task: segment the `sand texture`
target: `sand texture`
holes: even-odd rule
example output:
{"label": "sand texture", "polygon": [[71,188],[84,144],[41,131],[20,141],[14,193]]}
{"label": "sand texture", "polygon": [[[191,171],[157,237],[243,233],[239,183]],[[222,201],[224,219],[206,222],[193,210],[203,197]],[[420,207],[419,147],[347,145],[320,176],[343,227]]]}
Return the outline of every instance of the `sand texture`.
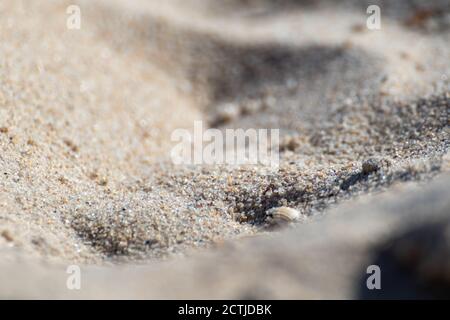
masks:
{"label": "sand texture", "polygon": [[[383,297],[450,297],[450,158],[449,154],[450,72],[450,1],[426,1],[190,0],[44,0],[1,0],[0,5],[0,298],[378,298],[364,288],[367,265],[381,264],[390,287]],[[191,130],[196,119],[215,128],[280,128],[280,169],[270,170],[261,166],[194,166],[173,164],[170,157],[172,131],[181,127]],[[268,211],[281,205],[300,211],[302,221],[283,228],[269,228]],[[382,30],[370,31],[365,27],[367,5],[378,4],[382,11]],[[66,288],[66,267],[74,264],[82,266],[82,290],[72,291]],[[81,7],[81,30],[68,30],[66,8],[73,3]]]}

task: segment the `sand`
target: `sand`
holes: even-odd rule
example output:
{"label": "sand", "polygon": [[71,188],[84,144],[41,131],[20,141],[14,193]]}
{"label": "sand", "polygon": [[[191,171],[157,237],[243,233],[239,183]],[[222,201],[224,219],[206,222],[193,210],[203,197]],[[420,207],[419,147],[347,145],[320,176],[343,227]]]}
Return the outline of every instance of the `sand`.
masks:
{"label": "sand", "polygon": [[[2,298],[40,297],[171,298],[212,297],[355,298],[368,294],[356,289],[362,267],[380,252],[377,246],[398,239],[418,245],[408,230],[425,228],[425,234],[446,234],[449,186],[450,30],[448,1],[432,1],[419,5],[413,1],[377,2],[382,9],[382,30],[370,31],[365,28],[367,4],[360,1],[214,1],[210,0],[168,1],[11,1],[0,2],[0,275]],[[280,169],[275,171],[260,166],[242,167],[173,165],[170,156],[172,131],[179,128],[192,129],[196,119],[218,128],[277,128],[281,129]],[[281,231],[267,228],[267,210],[281,206],[296,208],[305,219]],[[425,289],[408,290],[400,286],[399,293],[413,292],[412,296],[441,295],[450,285],[436,291],[419,261],[411,264],[412,279],[425,278]],[[83,266],[83,289],[74,293],[65,287],[65,267],[75,264]],[[66,29],[66,8],[75,2],[82,10],[81,30]],[[439,252],[440,269],[450,260],[444,242],[432,242],[426,250]],[[432,221],[412,222],[426,214],[437,219],[436,226],[427,227]],[[258,280],[266,273],[277,273],[270,285]],[[336,274],[327,270],[330,261],[340,262]],[[233,107],[233,117],[223,117],[223,106]],[[447,279],[448,274],[436,272],[438,279]],[[255,273],[248,281],[241,275]],[[401,251],[395,261],[404,261]],[[327,272],[327,284],[320,278]],[[286,268],[276,267],[279,260]]]}

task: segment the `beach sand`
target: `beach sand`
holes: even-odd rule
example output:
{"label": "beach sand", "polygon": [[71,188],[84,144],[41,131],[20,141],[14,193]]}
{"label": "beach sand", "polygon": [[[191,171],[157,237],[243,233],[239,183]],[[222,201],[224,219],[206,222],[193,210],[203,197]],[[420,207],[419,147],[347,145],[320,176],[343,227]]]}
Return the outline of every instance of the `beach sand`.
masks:
{"label": "beach sand", "polygon": [[[149,1],[137,0],[21,1],[5,0],[0,3],[0,298],[347,298],[368,297],[359,286],[367,265],[389,256],[390,265],[406,265],[411,279],[391,289],[400,296],[421,297],[449,295],[449,199],[450,25],[449,1],[369,1],[382,9],[382,30],[367,30],[366,1],[286,1],[191,0]],[[172,131],[181,128],[191,130],[196,119],[222,130],[229,128],[281,129],[280,166],[276,171],[260,166],[194,166],[173,164],[170,156]],[[297,209],[304,219],[284,229],[267,229],[267,210],[281,205]],[[67,265],[82,266],[83,290],[73,291],[66,288]],[[66,8],[73,3],[81,8],[81,29],[68,30]],[[412,262],[408,247],[424,254]],[[374,170],[363,169],[368,161],[374,164]],[[437,252],[431,260],[425,252]],[[383,251],[387,243],[395,249]]]}

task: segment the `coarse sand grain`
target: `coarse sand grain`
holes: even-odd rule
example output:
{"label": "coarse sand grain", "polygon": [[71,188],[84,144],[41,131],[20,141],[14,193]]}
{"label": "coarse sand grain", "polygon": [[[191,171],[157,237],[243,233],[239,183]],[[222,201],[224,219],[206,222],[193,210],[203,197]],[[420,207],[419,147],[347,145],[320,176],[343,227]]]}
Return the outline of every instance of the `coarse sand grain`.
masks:
{"label": "coarse sand grain", "polygon": [[[174,0],[166,1],[120,0],[46,0],[2,0],[0,4],[0,254],[5,265],[20,258],[35,263],[95,265],[149,264],[157,268],[160,259],[187,259],[199,249],[213,250],[229,239],[238,242],[248,238],[266,239],[296,228],[319,224],[333,208],[352,204],[359,196],[383,193],[395,196],[397,186],[407,182],[425,186],[448,171],[450,92],[450,6],[448,1],[431,1],[417,6],[415,1],[376,1],[383,10],[382,30],[366,30],[366,1],[302,1]],[[181,128],[191,130],[196,119],[217,129],[246,128],[280,129],[280,165],[277,171],[260,166],[194,166],[173,164],[170,157],[172,131]],[[283,229],[267,229],[272,208],[288,207],[305,217]],[[82,23],[79,31],[66,28],[66,8],[73,3],[81,7]],[[359,223],[348,224],[353,228],[365,228]],[[0,287],[0,298],[7,294]]]}

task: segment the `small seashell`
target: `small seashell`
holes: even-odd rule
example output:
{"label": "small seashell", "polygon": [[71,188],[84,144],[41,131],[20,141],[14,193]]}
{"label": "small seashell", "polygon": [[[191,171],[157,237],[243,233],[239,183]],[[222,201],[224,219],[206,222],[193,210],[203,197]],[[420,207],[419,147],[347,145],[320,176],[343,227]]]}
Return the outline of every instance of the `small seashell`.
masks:
{"label": "small seashell", "polygon": [[294,222],[299,220],[301,216],[299,211],[295,209],[287,207],[276,207],[278,208],[273,208],[267,211],[267,215],[272,219],[270,219],[273,224],[288,223]]}

